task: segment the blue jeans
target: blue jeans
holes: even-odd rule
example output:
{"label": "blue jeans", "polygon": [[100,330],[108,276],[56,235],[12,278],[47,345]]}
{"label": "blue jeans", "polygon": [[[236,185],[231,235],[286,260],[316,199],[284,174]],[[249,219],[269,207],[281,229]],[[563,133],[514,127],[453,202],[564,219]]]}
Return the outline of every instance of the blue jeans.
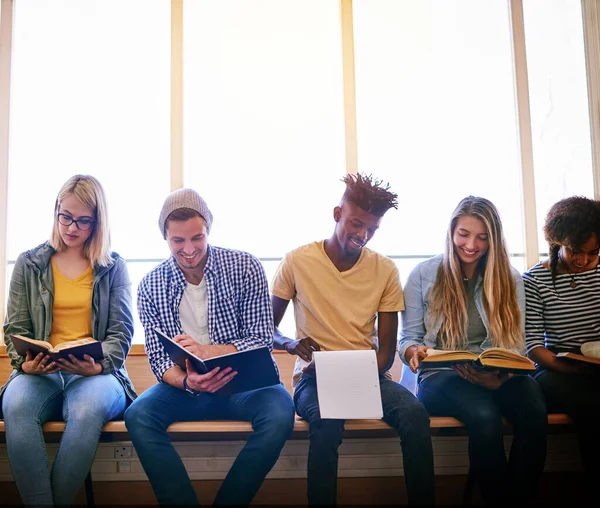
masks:
{"label": "blue jeans", "polygon": [[[409,505],[434,505],[434,478],[433,453],[428,414],[422,404],[407,389],[388,379],[380,376],[380,386],[384,416],[383,420],[397,431],[401,441],[405,479]],[[314,375],[303,374],[295,388],[294,399],[298,414],[309,423],[309,446],[307,480],[308,504],[313,505],[321,504],[336,505],[337,496],[338,449],[342,441],[345,420],[321,419],[317,394],[316,379]]]}
{"label": "blue jeans", "polygon": [[[15,481],[24,505],[68,505],[72,504],[92,464],[103,426],[109,421],[121,417],[126,405],[125,392],[119,381],[111,374],[86,377],[60,372],[48,375],[18,375],[8,384],[2,400],[8,456]],[[45,422],[63,419],[66,423],[57,454],[50,470],[44,438],[41,427]]]}
{"label": "blue jeans", "polygon": [[[485,504],[514,503],[526,505],[534,501],[545,464],[547,431],[547,410],[541,389],[534,379],[527,375],[515,376],[494,391],[464,380],[455,371],[442,371],[428,377],[419,384],[418,397],[433,416],[452,416],[465,423],[469,436],[469,456],[471,473],[478,484]],[[502,416],[512,425],[514,434],[508,462],[504,448]]]}
{"label": "blue jeans", "polygon": [[226,505],[239,504],[248,505],[260,487],[265,477],[275,464],[284,445],[293,430],[295,413],[292,399],[282,384],[226,396],[204,393],[196,397],[165,383],[161,383],[151,387],[135,400],[125,413],[125,421],[137,453],[159,503],[163,505],[198,505],[198,500],[184,465],[172,443],[166,429],[171,423],[183,421],[214,420],[241,420],[251,422],[253,429],[218,491],[214,504]]}
{"label": "blue jeans", "polygon": [[595,483],[600,477],[600,464],[597,459],[600,455],[600,442],[597,436],[600,417],[600,372],[598,368],[592,365],[585,374],[570,374],[544,369],[537,373],[536,378],[542,389],[546,398],[549,412],[560,413],[565,412],[573,419],[586,480],[583,484],[590,489],[590,499],[596,499]]}

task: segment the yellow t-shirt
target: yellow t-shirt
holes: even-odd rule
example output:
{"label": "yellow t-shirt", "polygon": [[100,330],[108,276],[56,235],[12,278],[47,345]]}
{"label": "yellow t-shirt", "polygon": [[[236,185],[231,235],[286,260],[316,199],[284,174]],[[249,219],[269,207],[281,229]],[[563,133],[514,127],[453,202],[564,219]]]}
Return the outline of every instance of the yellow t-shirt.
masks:
{"label": "yellow t-shirt", "polygon": [[53,321],[50,338],[50,343],[54,346],[64,342],[71,341],[87,337],[92,337],[91,312],[92,300],[93,271],[91,265],[79,276],[73,279],[67,279],[60,271],[52,258],[51,261],[54,285]]}
{"label": "yellow t-shirt", "polygon": [[[326,254],[322,240],[298,248],[288,253],[281,262],[271,285],[271,293],[280,298],[293,301],[296,327],[296,338],[309,336],[317,342],[322,350],[342,350],[377,349],[376,317],[378,312],[398,312],[404,310],[404,299],[397,268],[392,260],[364,246],[356,264],[349,270],[340,272]],[[298,357],[294,368],[293,385],[297,383],[306,362]]]}

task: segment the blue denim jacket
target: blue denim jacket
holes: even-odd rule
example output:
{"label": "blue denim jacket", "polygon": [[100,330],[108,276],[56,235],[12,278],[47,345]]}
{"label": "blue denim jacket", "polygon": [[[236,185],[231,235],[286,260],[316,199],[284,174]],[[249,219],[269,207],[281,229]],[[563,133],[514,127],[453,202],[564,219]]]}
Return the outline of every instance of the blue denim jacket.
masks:
{"label": "blue denim jacket", "polygon": [[[54,284],[50,260],[55,251],[47,242],[22,254],[17,258],[11,279],[6,317],[4,325],[4,334],[7,352],[14,370],[8,381],[0,390],[0,399],[8,383],[17,375],[23,374],[21,367],[24,360],[14,349],[10,339],[10,334],[18,334],[42,340],[49,341],[53,318],[52,314],[54,291]],[[104,358],[101,362],[104,374],[112,374],[120,381],[130,402],[135,398],[136,394],[125,367],[125,360],[131,346],[134,327],[132,312],[131,285],[125,261],[117,253],[112,253],[112,261],[107,267],[95,267],[92,291],[92,310],[91,314],[93,337],[102,342]]]}
{"label": "blue denim jacket", "polygon": [[[438,318],[435,323],[431,323],[429,306],[430,293],[437,276],[437,272],[442,260],[441,254],[426,261],[419,263],[410,274],[404,288],[405,310],[401,314],[401,330],[398,351],[401,360],[408,366],[405,356],[406,350],[413,345],[424,345],[430,348],[435,348],[437,336],[442,324],[442,317]],[[481,277],[474,288],[474,298],[475,304],[487,332],[486,338],[481,345],[482,351],[493,346],[493,339],[490,335],[489,328],[489,321],[483,303],[483,295],[482,280]],[[521,275],[516,269],[512,267],[512,274],[516,282],[517,301],[521,314],[521,327],[524,335],[525,313],[525,298],[524,285]],[[523,348],[519,349],[519,353],[526,354],[523,340]]]}

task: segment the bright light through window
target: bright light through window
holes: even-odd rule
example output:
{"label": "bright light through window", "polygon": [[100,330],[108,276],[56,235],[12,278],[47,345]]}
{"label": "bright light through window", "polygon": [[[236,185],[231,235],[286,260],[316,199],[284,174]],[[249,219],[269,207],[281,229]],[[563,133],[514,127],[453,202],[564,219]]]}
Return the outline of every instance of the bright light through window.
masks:
{"label": "bright light through window", "polygon": [[[387,255],[433,255],[441,252],[451,213],[460,200],[470,194],[489,198],[499,208],[511,253],[523,253],[521,198],[510,27],[507,2],[492,0],[354,0],[354,7],[359,163],[361,170],[372,173],[389,182],[399,196],[399,211],[389,211],[371,245]],[[522,269],[522,257],[515,262]],[[413,265],[422,260],[414,258]],[[404,281],[409,273],[402,273]]]}
{"label": "bright light through window", "polygon": [[538,224],[538,236],[540,252],[547,253],[548,247],[542,232],[545,216],[551,206],[558,200],[573,195],[594,196],[584,43],[583,36],[581,2],[569,0],[524,0],[525,30],[529,81]]}
{"label": "bright light through window", "polygon": [[199,191],[207,201],[214,215],[210,243],[248,251],[260,257],[279,257],[297,246],[329,236],[334,226],[332,212],[345,188],[339,180],[345,175],[343,92],[339,0],[258,0],[250,2],[243,0],[201,1],[192,0],[184,3],[185,141],[185,184]]}
{"label": "bright light through window", "polygon": [[[170,0],[29,0],[15,3],[14,41],[12,63],[11,115],[8,220],[8,259],[13,260],[22,252],[47,240],[52,226],[54,201],[61,185],[75,173],[91,174],[98,178],[106,190],[111,221],[112,248],[128,259],[163,257],[167,252],[157,224],[160,207],[169,187]],[[131,265],[134,297],[141,275]],[[135,332],[142,332],[139,322]]]}

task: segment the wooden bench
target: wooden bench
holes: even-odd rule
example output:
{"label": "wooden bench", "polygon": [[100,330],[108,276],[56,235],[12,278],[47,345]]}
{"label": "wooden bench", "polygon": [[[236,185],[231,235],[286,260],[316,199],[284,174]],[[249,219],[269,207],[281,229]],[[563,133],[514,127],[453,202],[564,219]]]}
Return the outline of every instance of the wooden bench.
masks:
{"label": "wooden bench", "polygon": [[[252,432],[251,423],[242,421],[218,420],[213,421],[180,422],[169,425],[168,430],[173,439],[188,440],[216,439],[225,441],[242,439]],[[134,345],[127,360],[127,369],[138,395],[157,382],[148,365],[147,357],[141,345]],[[381,420],[346,420],[344,436],[350,438],[354,437],[371,438],[397,436],[396,432],[388,424]],[[432,433],[440,435],[455,434],[461,431],[466,432],[462,422],[452,417],[430,417],[430,425]],[[280,371],[281,378],[289,392],[292,393],[291,380],[295,358],[283,351],[273,351]],[[124,421],[111,421],[104,427],[101,441],[118,441],[129,440],[127,429]],[[291,439],[308,439],[308,423],[297,417]],[[547,419],[550,425],[563,426],[573,424],[567,414],[550,414]],[[43,431],[48,435],[58,435],[64,431],[64,422],[55,421],[44,424]],[[11,371],[8,358],[3,350],[0,350],[0,380],[6,380]],[[94,506],[94,500],[91,473],[89,473],[85,483],[86,497],[88,506]],[[403,363],[397,358],[392,368],[393,378],[399,381]],[[463,499],[465,504],[469,504],[472,493],[473,483],[470,475]],[[0,419],[0,436],[4,435],[4,422]],[[506,432],[510,434],[510,425],[505,422]]]}

